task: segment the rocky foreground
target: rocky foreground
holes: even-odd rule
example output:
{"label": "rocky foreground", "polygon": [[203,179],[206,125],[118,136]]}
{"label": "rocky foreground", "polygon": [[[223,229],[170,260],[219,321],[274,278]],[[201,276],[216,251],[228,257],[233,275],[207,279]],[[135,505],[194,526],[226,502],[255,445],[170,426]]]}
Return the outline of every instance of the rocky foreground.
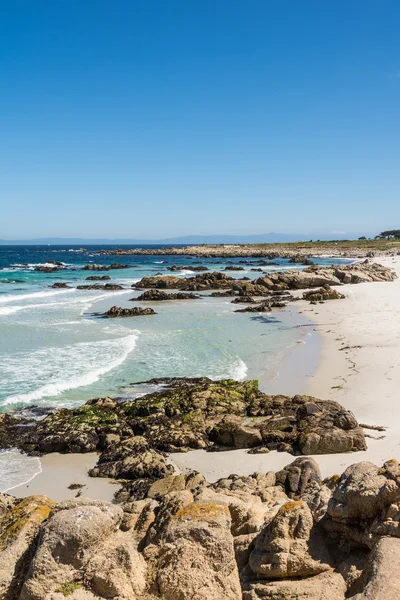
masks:
{"label": "rocky foreground", "polygon": [[381,468],[365,461],[351,466],[341,475],[322,482],[318,466],[312,458],[300,457],[280,472],[256,473],[245,478],[234,475],[210,485],[197,473],[168,476],[136,490],[135,495],[119,494],[119,505],[81,498],[56,504],[44,496],[33,496],[20,500],[0,494],[0,597],[5,600],[91,600],[102,599],[127,600],[328,600],[393,600],[399,598],[400,580],[400,464],[389,460]]}
{"label": "rocky foreground", "polygon": [[[260,392],[255,381],[179,379],[149,381],[160,390],[131,401],[119,401],[108,398],[93,400],[75,410],[59,409],[36,421],[17,414],[0,414],[0,448],[18,447],[34,455],[50,452],[99,452],[99,461],[89,474],[117,478],[121,484],[113,504],[81,498],[56,504],[43,495],[22,499],[0,494],[0,599],[5,600],[205,600],[341,600],[345,598],[387,600],[398,598],[400,557],[400,464],[388,460],[381,468],[370,463],[354,464],[342,474],[323,481],[317,462],[304,454],[347,452],[366,449],[364,432],[352,414],[337,403],[304,396],[270,396]],[[166,453],[200,448],[212,451],[246,448],[250,452],[287,451],[298,457],[280,472],[256,473],[250,476],[231,476],[210,485],[198,472],[175,474]]]}

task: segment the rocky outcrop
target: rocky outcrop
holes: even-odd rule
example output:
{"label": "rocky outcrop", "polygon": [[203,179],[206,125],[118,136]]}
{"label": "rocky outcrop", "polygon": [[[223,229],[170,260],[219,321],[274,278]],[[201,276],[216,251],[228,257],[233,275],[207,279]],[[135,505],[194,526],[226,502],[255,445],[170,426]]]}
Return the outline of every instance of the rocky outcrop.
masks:
{"label": "rocky outcrop", "polygon": [[0,447],[17,446],[27,451],[40,453],[57,452],[86,452],[101,451],[99,462],[91,474],[127,478],[146,478],[155,479],[166,476],[164,452],[184,452],[194,448],[211,450],[241,448],[257,451],[279,450],[299,454],[321,454],[364,450],[366,446],[364,434],[353,415],[335,402],[318,400],[307,396],[271,396],[260,392],[256,381],[237,382],[233,380],[211,381],[206,378],[188,379],[152,380],[164,385],[164,389],[130,401],[117,401],[107,398],[93,400],[74,410],[60,409],[37,421],[0,414]]}
{"label": "rocky outcrop", "polygon": [[67,284],[68,283],[62,282],[57,282],[50,286],[54,289],[66,289],[72,287]]}
{"label": "rocky outcrop", "polygon": [[[311,457],[300,457],[278,473],[255,473],[250,476],[233,475],[210,484],[199,473],[171,474],[157,480],[142,478],[133,481],[117,494],[117,505],[83,498],[55,504],[45,497],[37,496],[20,500],[0,494],[0,597],[5,600],[106,600],[326,600],[393,600],[398,598],[400,541],[396,526],[400,523],[399,480],[400,465],[395,461],[388,461],[381,469],[371,463],[360,463],[348,468],[342,476],[331,478],[326,485],[319,481],[319,467]],[[316,520],[312,502],[327,489],[332,496]],[[150,452],[145,440],[137,439],[137,447],[130,446],[125,458]],[[134,483],[142,485],[141,497],[137,498],[133,489]],[[104,410],[111,404],[103,401]],[[295,498],[290,500],[284,489]]]}
{"label": "rocky outcrop", "polygon": [[187,278],[180,278],[173,276],[145,277],[133,286],[139,289],[144,288],[169,289],[178,289],[188,291],[194,291],[218,289],[230,288],[235,280],[231,277],[219,272],[208,272]]}
{"label": "rocky outcrop", "polygon": [[140,316],[144,316],[153,315],[157,313],[151,308],[133,307],[135,308],[122,308],[117,306],[113,306],[106,312],[101,314],[102,317],[107,318],[133,317]]}
{"label": "rocky outcrop", "polygon": [[124,290],[123,286],[116,284],[89,284],[87,285],[79,285],[78,284],[77,289],[82,290],[96,290],[109,291],[113,291]]}
{"label": "rocky outcrop", "polygon": [[162,291],[158,289],[151,289],[146,291],[138,297],[129,299],[132,301],[158,301],[181,300],[185,300],[198,299],[201,297],[192,293],[179,292],[177,293],[167,293]]}
{"label": "rocky outcrop", "polygon": [[250,282],[246,279],[238,280],[220,272],[210,272],[187,278],[180,278],[172,276],[159,276],[145,277],[132,287],[139,289],[145,288],[168,289],[178,289],[188,291],[211,290],[218,290],[231,289],[235,294],[255,296],[265,296],[274,291],[294,290],[316,288],[323,288],[327,286],[338,286],[348,283],[354,284],[364,282],[393,281],[396,277],[395,272],[391,269],[375,263],[359,263],[336,267],[330,267],[310,266],[301,271],[297,270],[289,270],[281,272],[271,272]]}
{"label": "rocky outcrop", "polygon": [[111,279],[110,276],[106,275],[100,276],[95,275],[93,276],[89,276],[85,278],[86,280],[91,281],[98,281],[109,280]]}
{"label": "rocky outcrop", "polygon": [[319,289],[315,290],[311,290],[303,293],[303,299],[308,301],[311,303],[323,302],[327,300],[344,299],[345,297],[343,294],[339,293],[336,289],[332,289],[329,285],[325,285],[325,286]]}
{"label": "rocky outcrop", "polygon": [[260,304],[249,306],[245,308],[234,311],[238,313],[255,312],[270,312],[274,308],[282,308],[286,305],[284,303],[275,301],[267,301]]}

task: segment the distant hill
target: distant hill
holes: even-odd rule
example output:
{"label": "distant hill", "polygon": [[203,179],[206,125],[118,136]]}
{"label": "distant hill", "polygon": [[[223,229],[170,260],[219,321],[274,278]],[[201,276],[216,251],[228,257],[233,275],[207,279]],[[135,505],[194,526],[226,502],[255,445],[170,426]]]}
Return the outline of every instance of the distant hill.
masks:
{"label": "distant hill", "polygon": [[236,244],[259,243],[268,243],[291,242],[312,240],[351,239],[357,239],[358,234],[320,234],[316,233],[312,234],[291,234],[267,233],[256,235],[191,235],[153,240],[149,239],[114,239],[98,238],[94,239],[84,238],[43,238],[23,240],[8,240],[0,239],[0,245],[72,245],[76,246],[95,245],[135,245],[139,246],[152,245],[188,245],[211,244]]}

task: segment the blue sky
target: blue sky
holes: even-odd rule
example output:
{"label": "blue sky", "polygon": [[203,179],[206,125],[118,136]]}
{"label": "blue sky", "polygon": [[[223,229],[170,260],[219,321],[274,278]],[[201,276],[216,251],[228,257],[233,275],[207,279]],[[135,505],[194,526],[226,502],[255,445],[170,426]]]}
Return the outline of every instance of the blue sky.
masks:
{"label": "blue sky", "polygon": [[157,238],[187,234],[345,231],[369,233],[400,226],[400,5],[397,0],[113,0],[15,0],[0,4],[0,238],[57,236]]}

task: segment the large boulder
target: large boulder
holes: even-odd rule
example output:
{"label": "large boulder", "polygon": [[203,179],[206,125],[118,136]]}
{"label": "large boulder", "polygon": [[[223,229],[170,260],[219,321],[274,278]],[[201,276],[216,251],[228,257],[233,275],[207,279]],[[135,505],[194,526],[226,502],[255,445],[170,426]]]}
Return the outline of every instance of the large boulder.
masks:
{"label": "large boulder", "polygon": [[252,572],[259,578],[272,579],[294,577],[307,577],[330,570],[330,558],[324,543],[321,533],[314,524],[311,512],[306,503],[301,501],[289,501],[282,506],[272,520],[256,538],[254,549],[250,554],[249,565]]}
{"label": "large boulder", "polygon": [[318,465],[314,459],[310,457],[299,457],[282,470],[276,473],[276,481],[283,486],[287,495],[291,498],[298,498],[302,496],[311,482],[320,481],[321,479],[321,473]]}
{"label": "large boulder", "polygon": [[400,501],[400,465],[395,461],[389,461],[381,468],[369,462],[361,462],[348,467],[338,481],[328,506],[328,514],[332,519],[344,522],[365,521],[371,521],[385,509],[395,502]]}
{"label": "large boulder", "polygon": [[145,587],[145,567],[144,562],[133,545],[130,536],[119,531],[123,513],[121,508],[105,502],[82,499],[59,504],[42,530],[37,549],[21,592],[20,600],[52,600],[59,593],[80,588],[82,592],[87,588],[99,595],[93,597],[108,598],[117,597],[123,600],[139,600]]}
{"label": "large boulder", "polygon": [[238,571],[234,554],[233,539],[230,529],[230,516],[228,508],[224,504],[202,503],[192,503],[178,511],[167,526],[158,566],[157,581],[163,600],[241,600],[242,596]]}

